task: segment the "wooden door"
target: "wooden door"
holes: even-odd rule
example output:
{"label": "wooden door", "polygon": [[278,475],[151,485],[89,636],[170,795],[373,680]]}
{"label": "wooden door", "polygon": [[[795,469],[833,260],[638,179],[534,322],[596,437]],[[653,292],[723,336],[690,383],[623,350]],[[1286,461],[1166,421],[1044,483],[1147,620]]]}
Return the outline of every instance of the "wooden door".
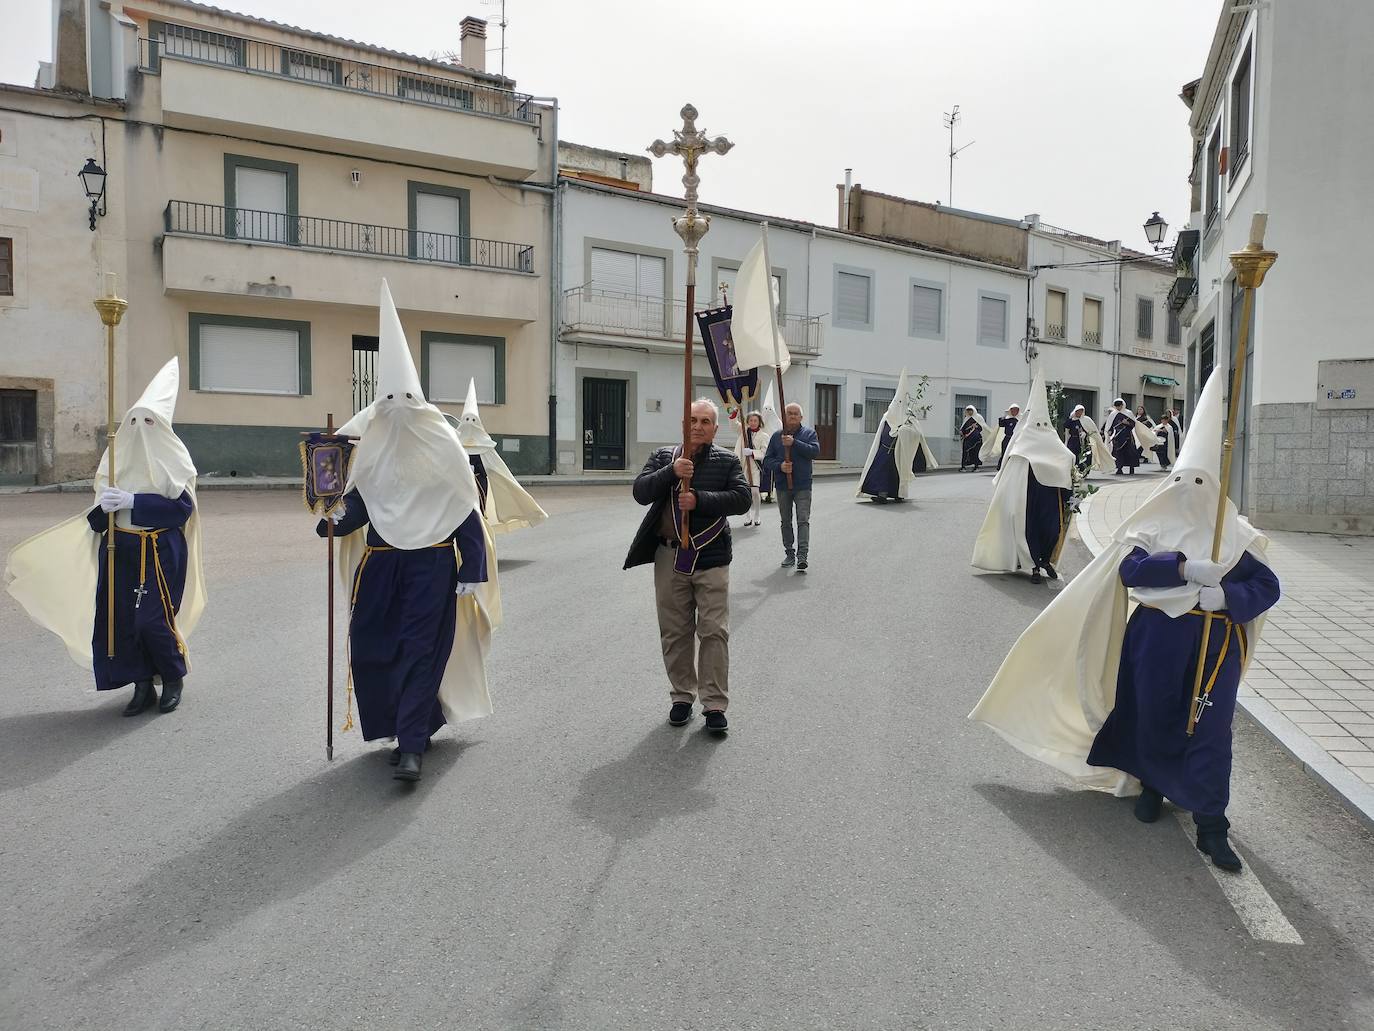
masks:
{"label": "wooden door", "polygon": [[833,461],[837,458],[839,398],[839,384],[816,384],[816,412],[814,426],[819,441],[820,449],[818,460]]}

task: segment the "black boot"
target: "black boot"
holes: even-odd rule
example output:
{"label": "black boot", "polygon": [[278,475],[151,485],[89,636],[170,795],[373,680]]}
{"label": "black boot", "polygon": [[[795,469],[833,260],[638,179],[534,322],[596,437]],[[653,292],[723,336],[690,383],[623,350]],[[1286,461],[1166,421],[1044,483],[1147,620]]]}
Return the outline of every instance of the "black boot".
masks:
{"label": "black boot", "polygon": [[1057,580],[1059,576],[1056,570],[1049,561],[1044,561],[1043,566],[1047,577],[1052,580]]}
{"label": "black boot", "polygon": [[138,715],[145,711],[157,701],[157,695],[152,680],[135,682],[133,697],[122,712],[122,716],[129,717]]}
{"label": "black boot", "polygon": [[[402,753],[399,747],[392,749],[388,754],[388,763],[394,767],[398,764]],[[423,751],[426,752],[430,750],[431,744],[431,740],[427,739]]]}
{"label": "black boot", "polygon": [[1221,869],[1238,873],[1242,868],[1242,861],[1230,846],[1226,835],[1230,825],[1225,815],[1215,816],[1201,816],[1194,813],[1194,819],[1197,826],[1197,848],[1212,859],[1213,864]]}
{"label": "black boot", "polygon": [[1031,582],[1034,584],[1038,584],[1043,583],[1039,567],[1038,566],[1033,569],[1031,577]]}
{"label": "black boot", "polygon": [[1147,785],[1142,785],[1142,790],[1134,806],[1134,815],[1140,822],[1149,824],[1157,821],[1160,817],[1163,798],[1161,793]]}
{"label": "black boot", "polygon": [[421,757],[420,753],[402,752],[393,775],[394,779],[413,782],[419,780],[421,776]]}
{"label": "black boot", "polygon": [[169,713],[176,709],[179,704],[183,688],[183,681],[178,679],[171,681],[164,681],[159,708],[160,713]]}

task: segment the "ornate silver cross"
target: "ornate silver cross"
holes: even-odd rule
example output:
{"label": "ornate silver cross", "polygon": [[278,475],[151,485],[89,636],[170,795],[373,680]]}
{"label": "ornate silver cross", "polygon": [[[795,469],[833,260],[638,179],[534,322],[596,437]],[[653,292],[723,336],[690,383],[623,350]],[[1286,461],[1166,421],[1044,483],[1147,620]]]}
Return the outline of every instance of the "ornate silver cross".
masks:
{"label": "ornate silver cross", "polygon": [[682,108],[683,128],[674,131],[672,143],[658,138],[646,149],[657,158],[672,154],[682,158],[686,170],[682,180],[685,189],[686,211],[684,215],[673,219],[674,229],[683,241],[688,261],[688,287],[694,287],[699,242],[709,229],[710,216],[700,216],[697,210],[698,190],[700,183],[697,167],[700,157],[709,153],[724,155],[735,145],[723,136],[709,138],[705,132],[696,128],[697,109],[689,103]]}
{"label": "ornate silver cross", "polygon": [[135,609],[138,609],[141,605],[142,598],[148,593],[143,584],[139,584],[134,590],[136,597]]}

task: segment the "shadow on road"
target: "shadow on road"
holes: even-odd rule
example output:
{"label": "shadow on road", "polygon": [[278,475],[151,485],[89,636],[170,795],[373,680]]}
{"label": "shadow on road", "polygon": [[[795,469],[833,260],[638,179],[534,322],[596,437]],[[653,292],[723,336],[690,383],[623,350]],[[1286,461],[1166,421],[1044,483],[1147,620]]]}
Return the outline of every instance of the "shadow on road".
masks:
{"label": "shadow on road", "polygon": [[980,784],[974,789],[1079,881],[1148,934],[1184,968],[1203,981],[1236,1008],[1252,1012],[1258,1024],[1308,1028],[1367,1026],[1373,1000],[1370,966],[1276,871],[1246,852],[1243,837],[1235,835],[1236,843],[1305,941],[1302,946],[1253,941],[1190,843],[1170,815],[1149,827],[1133,820],[1131,799],[1118,799],[1099,792],[1063,790],[1048,793],[1023,790],[1000,784]]}
{"label": "shadow on road", "polygon": [[1013,601],[1040,608],[1048,605],[1058,591],[1062,590],[1067,584],[1063,571],[1060,578],[1056,581],[1046,580],[1038,585],[1031,582],[1029,573],[990,573],[973,570],[974,580],[981,585],[987,585],[997,590]]}
{"label": "shadow on road", "polygon": [[412,786],[392,780],[381,749],[326,767],[312,777],[255,805],[188,852],[169,856],[123,893],[128,902],[97,919],[82,944],[108,954],[99,974],[126,977],[129,969],[153,964],[173,954],[204,943],[257,910],[308,891],[375,850],[387,846],[413,820],[426,794],[474,742],[438,739],[424,759],[424,780]]}
{"label": "shadow on road", "polygon": [[536,560],[530,559],[503,559],[498,557],[498,570],[499,574],[503,575],[511,571],[534,564]]}
{"label": "shadow on road", "polygon": [[101,700],[107,703],[89,709],[21,714],[0,720],[0,755],[5,759],[0,765],[0,793],[26,787],[54,776],[69,766],[126,734],[136,731],[158,717],[155,711],[133,718],[121,718],[120,711],[127,702],[131,691],[106,692]]}

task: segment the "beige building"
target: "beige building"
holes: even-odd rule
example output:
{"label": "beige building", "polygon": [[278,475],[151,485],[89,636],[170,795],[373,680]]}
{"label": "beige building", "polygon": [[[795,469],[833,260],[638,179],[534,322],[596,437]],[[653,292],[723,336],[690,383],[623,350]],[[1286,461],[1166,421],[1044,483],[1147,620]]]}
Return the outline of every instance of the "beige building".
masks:
{"label": "beige building", "polygon": [[[43,100],[90,109],[90,94],[123,102],[104,106],[108,216],[98,222],[105,260],[119,267],[121,291],[129,300],[119,384],[122,404],[172,354],[182,357],[184,375],[176,422],[203,474],[288,474],[298,470],[298,431],[322,425],[329,412],[340,422],[372,399],[378,283],[388,278],[430,400],[457,414],[470,377],[476,379],[486,424],[517,472],[547,471],[549,460],[552,210],[550,186],[556,150],[555,106],[515,92],[511,81],[485,72],[485,22],[466,18],[461,25],[462,64],[432,61],[177,0],[105,7],[59,0],[54,63],[42,70],[40,84],[78,92],[23,95],[30,108]],[[57,396],[68,379],[94,384],[90,365],[49,362]],[[87,435],[87,471],[97,449]]]}

